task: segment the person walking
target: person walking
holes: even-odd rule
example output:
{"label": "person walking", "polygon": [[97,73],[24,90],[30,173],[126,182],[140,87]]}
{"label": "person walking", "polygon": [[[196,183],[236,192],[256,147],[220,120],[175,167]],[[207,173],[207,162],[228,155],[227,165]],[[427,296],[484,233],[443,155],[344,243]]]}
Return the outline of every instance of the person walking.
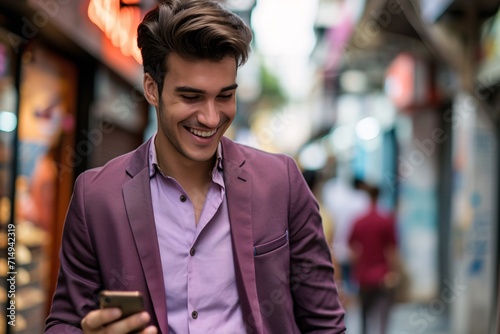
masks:
{"label": "person walking", "polygon": [[353,266],[353,276],[358,285],[358,294],[361,308],[362,334],[383,334],[387,332],[388,319],[394,298],[394,292],[396,260],[398,255],[394,220],[392,215],[382,212],[378,207],[379,187],[367,185],[366,189],[370,197],[370,209],[355,221],[349,239],[349,245],[351,250]]}

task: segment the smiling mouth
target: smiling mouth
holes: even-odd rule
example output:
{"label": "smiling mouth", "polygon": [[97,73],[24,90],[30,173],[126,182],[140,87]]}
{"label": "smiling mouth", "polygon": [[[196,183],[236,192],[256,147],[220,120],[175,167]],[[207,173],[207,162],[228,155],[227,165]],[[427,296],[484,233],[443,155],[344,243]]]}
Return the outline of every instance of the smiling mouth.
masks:
{"label": "smiling mouth", "polygon": [[202,131],[191,128],[189,128],[190,132],[195,135],[199,137],[205,138],[213,136],[217,131],[217,129],[210,131]]}

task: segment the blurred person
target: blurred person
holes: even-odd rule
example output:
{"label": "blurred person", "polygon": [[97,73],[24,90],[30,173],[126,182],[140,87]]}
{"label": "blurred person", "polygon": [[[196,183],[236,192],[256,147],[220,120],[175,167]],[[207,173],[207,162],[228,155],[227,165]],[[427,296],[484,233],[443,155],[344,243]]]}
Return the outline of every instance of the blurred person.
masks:
{"label": "blurred person", "polygon": [[324,184],[322,192],[325,207],[330,213],[335,224],[334,227],[332,251],[340,269],[336,275],[336,280],[342,283],[340,291],[343,304],[347,308],[354,302],[357,292],[357,288],[355,283],[352,278],[351,259],[348,240],[354,221],[368,210],[370,206],[370,200],[368,194],[363,189],[365,184],[361,179],[354,177],[351,182],[345,181],[344,175],[340,175],[335,178],[330,179]]}
{"label": "blurred person", "polygon": [[394,215],[387,212],[382,212],[378,207],[379,188],[375,186],[365,186],[371,200],[369,211],[355,221],[349,238],[349,244],[352,252],[353,266],[353,276],[359,287],[358,294],[361,306],[362,328],[362,334],[383,334],[387,332],[387,327],[390,311],[394,301],[394,289],[396,282],[396,260],[398,256],[394,219]]}
{"label": "blurred person", "polygon": [[[286,155],[267,153],[240,145],[223,136],[236,114],[237,68],[247,60],[252,35],[250,30],[239,17],[212,1],[200,0],[171,0],[161,2],[145,16],[138,29],[138,45],[142,52],[144,70],[143,87],[146,100],[157,109],[158,131],[136,150],[112,160],[105,166],[87,171],[78,177],[66,219],[60,256],[60,272],[50,314],[46,322],[46,333],[126,333],[138,329],[143,333],[345,333],[344,311],[339,301],[329,249],[324,236],[317,204],[294,160]],[[145,311],[120,320],[119,309],[98,309],[98,293],[103,290],[137,290],[143,293]]]}

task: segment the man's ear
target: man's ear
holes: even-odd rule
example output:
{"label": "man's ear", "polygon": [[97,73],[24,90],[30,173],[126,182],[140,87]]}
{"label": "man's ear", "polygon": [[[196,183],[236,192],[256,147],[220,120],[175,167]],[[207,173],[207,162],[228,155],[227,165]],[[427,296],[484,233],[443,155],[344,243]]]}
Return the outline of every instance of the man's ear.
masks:
{"label": "man's ear", "polygon": [[143,83],[144,93],[145,97],[149,104],[150,104],[156,107],[159,105],[159,97],[158,86],[156,82],[149,73],[145,73],[143,79]]}

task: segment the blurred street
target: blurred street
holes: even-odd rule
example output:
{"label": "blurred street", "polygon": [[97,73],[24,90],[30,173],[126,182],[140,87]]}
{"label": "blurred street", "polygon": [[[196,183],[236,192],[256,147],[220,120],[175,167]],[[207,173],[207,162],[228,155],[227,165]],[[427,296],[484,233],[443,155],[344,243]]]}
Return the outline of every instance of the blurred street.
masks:
{"label": "blurred street", "polygon": [[[499,334],[500,275],[500,178],[500,0],[219,0],[221,4],[239,15],[253,30],[252,55],[238,73],[237,115],[225,135],[237,142],[269,152],[287,154],[295,159],[319,204],[325,235],[332,252],[338,286],[349,291],[346,321],[349,334],[361,334],[360,297],[353,286],[367,277],[378,281],[382,301],[388,302],[383,287],[388,281],[398,288],[398,301],[389,312],[388,334]],[[0,297],[7,296],[8,250],[7,233],[17,232],[17,327],[6,324],[9,298],[0,298],[0,333],[40,334],[51,303],[59,267],[59,250],[64,221],[76,178],[87,169],[103,166],[113,158],[134,150],[157,132],[156,110],[143,97],[143,65],[137,45],[137,25],[157,0],[0,0],[0,279]],[[353,227],[371,220],[381,224],[379,241],[372,229],[354,236]],[[380,266],[372,271],[373,257],[380,261]],[[376,251],[362,252],[370,246]]]}

